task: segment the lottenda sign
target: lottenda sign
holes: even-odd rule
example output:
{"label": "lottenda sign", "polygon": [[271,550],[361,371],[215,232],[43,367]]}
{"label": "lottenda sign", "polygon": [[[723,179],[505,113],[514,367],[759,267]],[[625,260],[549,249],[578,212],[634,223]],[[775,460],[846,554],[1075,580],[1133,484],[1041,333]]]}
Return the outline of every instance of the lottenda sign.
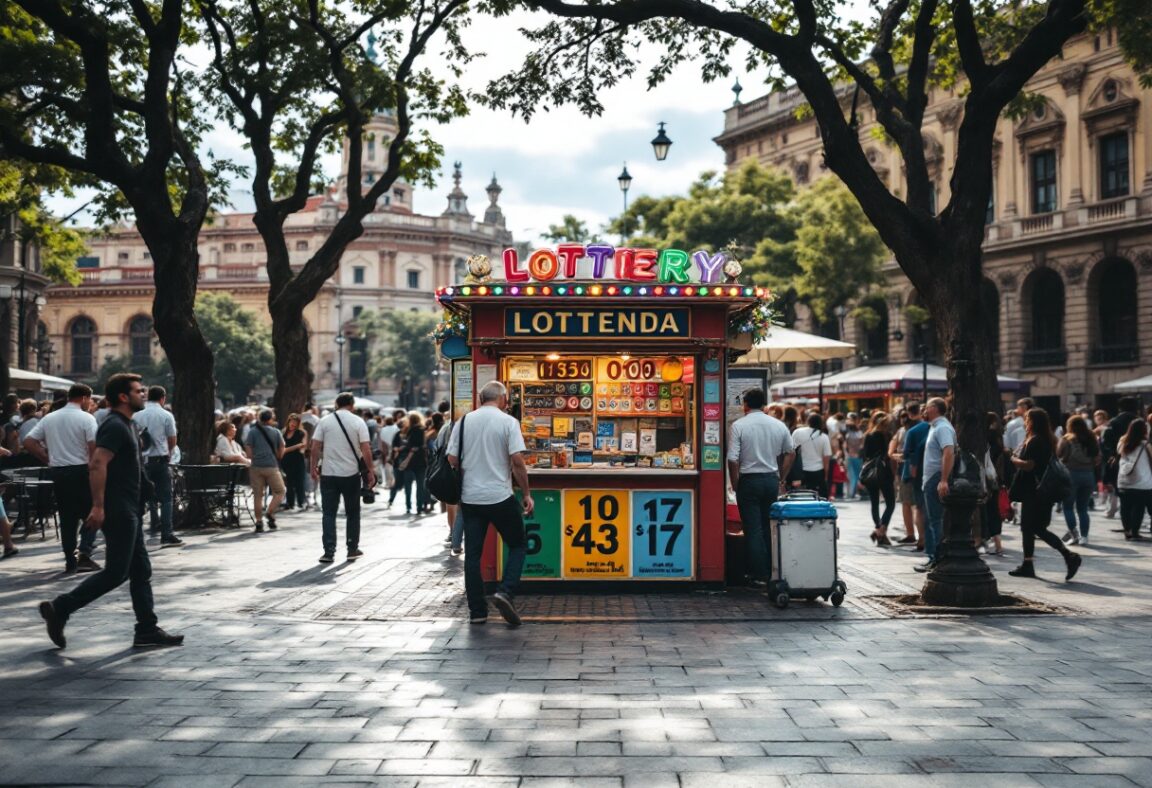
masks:
{"label": "lottenda sign", "polygon": [[510,337],[591,337],[595,338],[614,337],[677,338],[689,336],[689,310],[685,308],[654,307],[650,308],[583,308],[567,309],[522,307],[505,309],[505,336]]}
{"label": "lottenda sign", "polygon": [[650,249],[618,248],[605,244],[559,244],[555,250],[543,248],[531,252],[526,261],[522,261],[516,249],[506,249],[503,253],[505,279],[510,283],[521,283],[530,281],[545,282],[557,279],[575,279],[577,275],[577,264],[583,257],[592,260],[592,278],[640,282],[654,282],[685,285],[694,280],[702,284],[720,283],[728,257],[722,252],[712,253],[702,249],[691,254],[679,249]]}

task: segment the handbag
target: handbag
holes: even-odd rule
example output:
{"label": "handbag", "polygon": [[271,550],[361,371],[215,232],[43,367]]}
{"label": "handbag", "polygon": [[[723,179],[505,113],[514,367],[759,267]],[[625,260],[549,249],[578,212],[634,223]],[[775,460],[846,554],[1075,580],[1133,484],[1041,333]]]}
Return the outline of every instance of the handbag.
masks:
{"label": "handbag", "polygon": [[1010,520],[1014,518],[1015,513],[1010,500],[1007,488],[1000,487],[998,494],[998,509],[1001,520]]}
{"label": "handbag", "polygon": [[1052,456],[1037,486],[1037,494],[1047,500],[1053,502],[1062,502],[1067,498],[1072,489],[1072,481],[1068,469],[1058,457]]}
{"label": "handbag", "polygon": [[460,503],[462,492],[462,462],[464,443],[464,427],[466,416],[461,418],[459,426],[460,432],[457,456],[457,467],[453,467],[447,460],[449,439],[439,441],[437,448],[430,461],[426,473],[426,486],[431,495],[444,504],[453,505]]}
{"label": "handbag", "polygon": [[883,475],[883,468],[886,458],[882,455],[878,455],[865,462],[861,469],[859,476],[859,482],[866,487],[877,487],[882,483]]}

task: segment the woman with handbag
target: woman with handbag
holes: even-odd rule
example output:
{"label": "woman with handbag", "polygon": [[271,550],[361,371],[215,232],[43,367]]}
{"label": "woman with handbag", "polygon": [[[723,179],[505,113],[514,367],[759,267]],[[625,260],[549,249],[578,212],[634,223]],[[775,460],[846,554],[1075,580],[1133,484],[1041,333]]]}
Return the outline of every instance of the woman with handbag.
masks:
{"label": "woman with handbag", "polygon": [[1125,434],[1118,443],[1117,451],[1119,458],[1117,474],[1117,487],[1120,500],[1120,513],[1126,541],[1141,538],[1139,534],[1145,511],[1152,506],[1152,450],[1148,442],[1148,425],[1143,419],[1135,419],[1130,424]]}
{"label": "woman with handbag", "polygon": [[1054,502],[1041,494],[1037,488],[1055,453],[1056,441],[1047,412],[1038,408],[1031,408],[1025,415],[1025,440],[1011,460],[1017,471],[1012,483],[1010,498],[1021,503],[1020,523],[1023,537],[1023,563],[1008,573],[1013,577],[1036,578],[1033,559],[1036,539],[1038,538],[1062,554],[1067,568],[1066,581],[1072,580],[1082,562],[1081,556],[1068,550],[1061,540],[1049,531]]}
{"label": "woman with handbag", "polygon": [[981,511],[981,533],[978,545],[983,544],[986,552],[1003,557],[1002,531],[1005,510],[1011,511],[1006,484],[1005,464],[1006,458],[1003,441],[1003,422],[996,412],[988,412],[986,419],[988,449],[985,465],[985,472],[988,495]]}
{"label": "woman with handbag", "polygon": [[[874,529],[870,536],[872,542],[881,547],[888,547],[892,544],[887,535],[887,530],[895,508],[894,476],[888,451],[890,437],[887,430],[888,414],[878,410],[871,418],[868,431],[865,435],[861,451],[861,455],[864,461],[861,474],[861,480],[869,494]],[[883,514],[880,513],[879,504],[882,495],[885,506]]]}

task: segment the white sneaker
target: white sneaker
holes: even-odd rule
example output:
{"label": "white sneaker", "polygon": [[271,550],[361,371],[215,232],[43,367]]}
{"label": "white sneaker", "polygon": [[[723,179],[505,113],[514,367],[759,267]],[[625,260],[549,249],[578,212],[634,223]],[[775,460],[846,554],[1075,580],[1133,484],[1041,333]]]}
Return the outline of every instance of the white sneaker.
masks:
{"label": "white sneaker", "polygon": [[1088,545],[1089,543],[1089,538],[1086,534],[1085,536],[1080,537],[1078,544],[1081,545]]}

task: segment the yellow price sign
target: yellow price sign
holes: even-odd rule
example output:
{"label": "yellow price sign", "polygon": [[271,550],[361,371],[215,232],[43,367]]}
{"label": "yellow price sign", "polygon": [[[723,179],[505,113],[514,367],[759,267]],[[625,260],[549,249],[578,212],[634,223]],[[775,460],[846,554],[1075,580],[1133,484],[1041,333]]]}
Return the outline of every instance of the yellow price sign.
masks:
{"label": "yellow price sign", "polygon": [[626,490],[568,490],[564,492],[563,513],[563,577],[574,579],[616,577],[630,576],[631,541],[629,496]]}

